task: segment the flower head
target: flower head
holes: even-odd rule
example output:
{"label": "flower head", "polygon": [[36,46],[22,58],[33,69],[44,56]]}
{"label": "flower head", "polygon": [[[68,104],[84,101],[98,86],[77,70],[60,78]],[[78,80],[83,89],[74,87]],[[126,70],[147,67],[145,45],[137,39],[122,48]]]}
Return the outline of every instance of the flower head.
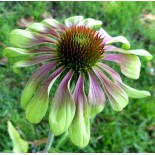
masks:
{"label": "flower head", "polygon": [[[89,120],[92,115],[95,115],[103,110],[106,101],[105,94],[106,94],[114,111],[121,111],[128,103],[128,97],[135,98],[142,98],[150,95],[150,93],[146,91],[141,91],[130,87],[123,82],[119,74],[109,66],[105,64],[106,61],[110,61],[119,65],[122,73],[127,77],[134,79],[138,79],[139,77],[141,64],[139,59],[136,55],[144,56],[148,59],[153,58],[148,52],[142,49],[134,50],[130,50],[130,45],[127,39],[122,36],[112,37],[102,28],[101,29],[102,22],[91,18],[83,19],[83,16],[74,16],[65,20],[65,24],[62,24],[53,19],[48,19],[44,20],[40,23],[33,23],[24,30],[14,29],[10,34],[11,43],[16,47],[9,47],[4,50],[4,54],[8,57],[21,57],[25,56],[27,60],[16,62],[14,65],[14,70],[17,71],[17,67],[25,67],[43,63],[31,77],[23,91],[21,99],[21,105],[26,111],[26,118],[33,123],[39,123],[45,115],[50,104],[49,124],[52,130],[55,135],[59,135],[68,130],[71,141],[77,146],[84,147],[88,144],[90,137],[90,125]],[[59,83],[52,99],[49,99],[50,91],[55,82]],[[122,48],[111,45],[117,42],[122,43]],[[107,74],[111,77],[112,78],[108,78]]]}

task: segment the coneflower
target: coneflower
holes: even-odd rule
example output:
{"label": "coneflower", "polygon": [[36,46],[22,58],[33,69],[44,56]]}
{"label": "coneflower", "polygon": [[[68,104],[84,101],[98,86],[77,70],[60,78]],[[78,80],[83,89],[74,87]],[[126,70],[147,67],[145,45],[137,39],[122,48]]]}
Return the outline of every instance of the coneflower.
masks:
{"label": "coneflower", "polygon": [[[102,22],[91,18],[83,19],[83,16],[74,16],[65,20],[65,24],[62,24],[53,19],[48,19],[44,20],[40,23],[33,23],[24,30],[17,29],[12,31],[10,34],[11,43],[16,47],[9,47],[4,50],[5,57],[14,57],[29,56],[31,57],[23,61],[16,62],[14,65],[14,70],[17,71],[17,67],[25,67],[37,64],[42,64],[29,80],[23,91],[21,99],[21,105],[26,111],[26,118],[33,123],[39,123],[46,114],[48,107],[50,112],[49,117],[49,121],[51,129],[55,135],[59,135],[69,130],[69,135],[72,142],[77,146],[84,147],[88,144],[90,137],[90,125],[89,120],[91,116],[95,115],[103,110],[106,100],[105,93],[109,100],[113,110],[120,111],[128,104],[128,97],[135,98],[142,98],[150,95],[150,93],[146,91],[142,91],[134,89],[123,83],[119,74],[109,66],[105,64],[106,61],[110,61],[119,65],[122,73],[128,78],[137,79],[139,78],[141,62],[136,55],[144,56],[148,59],[153,58],[148,52],[142,49],[134,50],[130,50],[130,45],[127,39],[122,36],[112,37],[102,28],[101,29]],[[55,81],[58,85],[53,98],[49,102],[49,94]],[[122,49],[111,44],[118,42],[122,43]]]}

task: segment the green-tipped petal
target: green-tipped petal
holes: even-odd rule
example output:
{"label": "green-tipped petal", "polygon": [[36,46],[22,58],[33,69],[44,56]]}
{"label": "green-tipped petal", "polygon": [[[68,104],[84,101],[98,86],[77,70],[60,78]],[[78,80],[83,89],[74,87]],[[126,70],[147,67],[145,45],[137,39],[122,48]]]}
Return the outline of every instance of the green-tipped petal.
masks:
{"label": "green-tipped petal", "polygon": [[19,134],[14,127],[10,121],[7,122],[8,126],[8,130],[11,140],[12,138],[13,144],[13,152],[16,153],[26,153],[28,150],[28,142],[22,139]]}
{"label": "green-tipped petal", "polygon": [[119,74],[114,70],[108,66],[102,63],[98,63],[99,68],[100,67],[107,72],[118,85],[126,92],[129,97],[134,98],[141,98],[145,97],[150,96],[150,93],[148,91],[140,90],[135,89],[130,87],[122,82],[122,80]]}
{"label": "green-tipped petal", "polygon": [[26,55],[30,55],[30,54],[29,50],[17,48],[9,47],[8,47],[4,49],[4,56],[7,57],[17,57]]}
{"label": "green-tipped petal", "polygon": [[128,97],[125,91],[118,85],[114,83],[104,74],[103,73],[99,68],[95,67],[94,66],[94,71],[100,80],[108,97],[110,101],[111,107],[112,105],[113,110],[118,111],[122,111],[122,110],[128,103]]}
{"label": "green-tipped petal", "polygon": [[47,26],[43,25],[45,24],[39,23],[34,23],[30,25],[25,29],[28,30],[36,32],[43,33],[47,32]]}
{"label": "green-tipped petal", "polygon": [[22,93],[21,102],[22,108],[25,109],[32,98],[33,95],[39,86],[39,85],[47,76],[51,70],[57,63],[56,62],[52,62],[47,64],[46,64],[40,67],[32,76],[27,83]]}
{"label": "green-tipped petal", "polygon": [[33,34],[33,33],[23,30],[17,29],[12,31],[11,30],[10,37],[10,41],[12,44],[13,45],[20,48],[28,48],[34,46],[32,45],[36,45],[36,42],[37,40]]}
{"label": "green-tipped petal", "polygon": [[72,121],[75,114],[75,105],[74,100],[70,92],[69,85],[72,75],[73,74],[71,70],[65,77],[60,84],[57,90],[53,100],[52,101],[51,105],[51,109],[49,117],[49,120],[50,126],[52,130],[55,135],[59,135],[66,131],[69,127]]}
{"label": "green-tipped petal", "polygon": [[140,71],[141,63],[138,57],[134,55],[122,54],[106,54],[104,58],[102,59],[115,62],[119,64],[121,69],[121,72],[126,76],[132,79],[138,79],[140,74]]}
{"label": "green-tipped petal", "polygon": [[90,136],[90,124],[89,119],[90,118],[84,117],[83,110],[79,107],[76,109],[76,113],[72,123],[70,127],[69,128],[69,135],[71,140],[73,144],[79,147],[83,148],[87,146],[89,142]]}
{"label": "green-tipped petal", "polygon": [[49,18],[51,19],[46,19],[42,21],[43,24],[51,26],[56,29],[62,30],[66,30],[66,26],[58,22],[57,20],[53,19]]}
{"label": "green-tipped petal", "polygon": [[53,29],[49,26],[42,23],[34,23],[30,25],[26,28],[26,30],[39,33],[44,34],[51,34],[51,36],[54,35],[52,36],[58,37],[58,33]]}
{"label": "green-tipped petal", "polygon": [[153,57],[149,52],[143,49],[130,50],[126,50],[119,48],[118,48],[114,46],[105,46],[104,52],[105,51],[111,51],[127,54],[133,54],[141,56],[145,56],[147,60],[151,60]]}
{"label": "green-tipped petal", "polygon": [[25,30],[18,29],[14,29],[16,30],[11,31],[10,36],[10,41],[12,44],[13,45],[20,48],[28,48],[32,47],[36,45],[47,43],[54,43],[55,41],[54,39],[44,36],[34,32],[30,32]]}
{"label": "green-tipped petal", "polygon": [[101,27],[102,23],[102,21],[97,20],[90,18],[88,18],[83,20],[77,25],[80,26],[86,26],[92,28],[97,28]]}
{"label": "green-tipped petal", "polygon": [[39,89],[34,96],[28,105],[26,109],[26,116],[27,120],[31,122],[32,123],[39,123],[44,116],[45,116],[48,106],[49,99],[49,95],[47,89],[43,87],[44,88]]}
{"label": "green-tipped petal", "polygon": [[79,22],[83,20],[83,16],[75,16],[65,19],[65,24],[67,27],[76,26]]}
{"label": "green-tipped petal", "polygon": [[29,60],[23,61],[19,61],[14,64],[13,68],[14,72],[18,73],[20,71],[16,68],[22,67],[26,67],[38,64],[44,61],[46,61],[54,58],[55,56],[55,54],[48,54],[41,56],[37,56]]}
{"label": "green-tipped petal", "polygon": [[89,105],[88,105],[90,116],[95,115],[98,113],[99,113],[104,109],[105,105],[105,96],[102,90],[102,89],[98,83],[96,78],[92,71],[90,71],[88,75],[89,75],[90,84],[89,86],[88,101]]}
{"label": "green-tipped petal", "polygon": [[129,42],[125,37],[121,36],[116,36],[118,37],[107,37],[107,39],[105,38],[106,39],[106,43],[107,45],[110,44],[118,42],[120,42],[124,45],[121,46],[125,49],[130,49],[130,43]]}
{"label": "green-tipped petal", "polygon": [[70,127],[69,128],[69,135],[71,140],[73,144],[82,148],[88,145],[90,137],[90,124],[88,116],[87,108],[87,104],[88,104],[86,96],[84,92],[84,76],[82,75],[80,75],[75,88],[74,93],[74,98],[76,106],[76,112],[73,120]]}
{"label": "green-tipped petal", "polygon": [[27,120],[31,122],[32,123],[39,123],[41,120],[45,115],[48,107],[49,99],[49,93],[52,86],[54,82],[58,77],[64,69],[63,67],[59,67],[56,71],[53,72],[50,76],[44,83],[42,87],[38,89],[36,93],[34,95],[30,102],[28,104],[26,110],[26,116]]}
{"label": "green-tipped petal", "polygon": [[127,93],[129,97],[134,98],[143,98],[151,95],[150,94],[148,91],[141,90],[141,91],[130,87],[127,85],[123,83],[119,83],[120,87],[122,87],[123,90]]}

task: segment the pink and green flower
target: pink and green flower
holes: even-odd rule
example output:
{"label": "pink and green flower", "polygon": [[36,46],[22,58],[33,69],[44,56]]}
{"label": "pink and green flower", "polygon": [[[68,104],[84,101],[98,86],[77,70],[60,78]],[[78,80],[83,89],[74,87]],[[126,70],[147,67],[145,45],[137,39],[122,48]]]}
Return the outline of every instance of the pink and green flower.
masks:
{"label": "pink and green flower", "polygon": [[[152,57],[151,54],[145,50],[141,49],[134,50],[130,50],[130,44],[126,38],[122,36],[112,37],[102,28],[102,22],[91,18],[84,19],[83,16],[74,16],[65,20],[64,25],[53,19],[46,19],[39,23],[33,23],[24,30],[19,29],[13,30],[10,34],[10,38],[11,42],[14,47],[5,48],[4,53],[6,57],[16,57],[21,58],[25,57],[25,60],[19,61],[15,63],[13,69],[17,72],[19,67],[26,67],[38,64],[41,65],[31,77],[24,88],[21,99],[21,105],[26,111],[26,118],[33,123],[39,123],[45,115],[49,107],[49,122],[51,129],[56,136],[68,131],[71,141],[76,145],[80,147],[84,147],[88,144],[90,137],[90,117],[99,113],[104,109],[106,101],[105,94],[110,102],[112,109],[116,111],[121,111],[129,102],[129,97],[134,98],[141,98],[150,96],[149,91],[137,90],[125,84],[118,73],[111,67],[105,64],[107,62],[116,63],[120,68],[122,74],[131,79],[139,79],[141,64],[139,57],[136,55],[145,56],[149,61]],[[56,83],[58,84],[57,88],[52,98],[49,97],[52,86]],[[117,43],[117,42],[121,43],[123,48],[117,47],[112,43]]]}

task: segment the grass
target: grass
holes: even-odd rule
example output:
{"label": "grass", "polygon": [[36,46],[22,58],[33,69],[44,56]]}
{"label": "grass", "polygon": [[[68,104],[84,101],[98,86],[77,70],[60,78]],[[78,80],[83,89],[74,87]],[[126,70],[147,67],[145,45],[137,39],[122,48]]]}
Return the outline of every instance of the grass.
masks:
{"label": "grass", "polygon": [[[121,35],[127,37],[131,44],[132,49],[144,48],[154,55],[155,39],[155,31],[153,22],[147,25],[143,25],[140,20],[141,15],[148,12],[155,14],[155,3],[151,2],[0,2],[0,42],[4,43],[7,46],[11,46],[9,42],[9,32],[16,28],[20,28],[15,24],[22,17],[34,17],[35,21],[42,21],[41,15],[46,11],[50,12],[54,18],[62,22],[67,17],[75,15],[82,15],[85,17],[89,17],[101,20],[103,21],[103,27],[107,30],[109,34],[114,36]],[[147,98],[136,100],[138,99],[130,99],[129,105],[120,113],[112,111],[108,101],[103,112],[99,114],[92,120],[91,131],[91,137],[89,145],[83,149],[78,148],[71,143],[69,139],[61,144],[61,140],[62,136],[55,137],[53,147],[61,152],[155,152],[154,142],[155,136],[155,95],[154,91],[155,85],[155,78],[149,75],[146,60],[141,57],[142,66],[141,71],[141,77],[137,80],[131,80],[126,78],[122,75],[124,82],[138,89],[142,89],[150,91],[152,96]],[[31,74],[36,67],[32,67],[21,70],[21,73],[15,74],[12,70],[12,66],[16,59],[11,59],[5,67],[0,66],[0,139],[4,139],[0,143],[0,151],[8,150],[12,150],[12,143],[8,135],[7,128],[7,120],[9,119],[13,123],[20,133],[23,138],[29,141],[33,141],[42,138],[47,137],[49,128],[47,116],[44,118],[42,122],[37,125],[33,125],[26,120],[24,110],[21,108],[20,101],[21,92]],[[29,152],[35,152],[43,149],[45,145],[41,145],[36,148],[33,146],[30,147]],[[0,45],[0,55],[1,59],[3,56],[2,52],[4,47]],[[155,63],[154,59],[150,62],[154,65]]]}

